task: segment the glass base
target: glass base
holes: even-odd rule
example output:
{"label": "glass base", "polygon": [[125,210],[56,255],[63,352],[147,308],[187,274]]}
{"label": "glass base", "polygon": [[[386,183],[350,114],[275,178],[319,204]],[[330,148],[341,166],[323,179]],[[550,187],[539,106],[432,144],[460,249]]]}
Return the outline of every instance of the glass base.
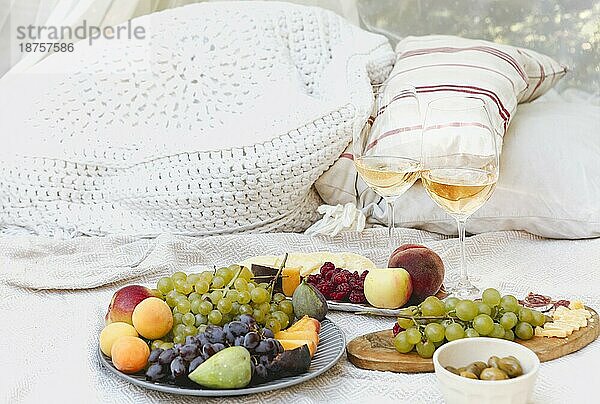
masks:
{"label": "glass base", "polygon": [[461,280],[454,285],[448,289],[450,296],[456,297],[462,299],[469,299],[473,300],[481,297],[481,290],[472,284],[470,280],[467,278]]}

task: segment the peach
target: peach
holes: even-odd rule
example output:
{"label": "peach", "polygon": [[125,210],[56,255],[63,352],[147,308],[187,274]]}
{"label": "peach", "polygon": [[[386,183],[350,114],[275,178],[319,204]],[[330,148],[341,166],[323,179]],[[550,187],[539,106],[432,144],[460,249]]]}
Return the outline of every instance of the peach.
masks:
{"label": "peach", "polygon": [[310,340],[314,342],[318,347],[319,339],[318,334],[312,330],[306,330],[304,331],[280,331],[275,334],[275,338],[279,340]]}
{"label": "peach", "polygon": [[413,244],[405,244],[396,249],[391,255],[388,263],[388,267],[403,268],[410,274],[413,288],[412,296],[409,303],[413,305],[421,303],[425,298],[438,292],[442,284],[444,277],[444,265],[440,257],[433,251],[425,246]]}
{"label": "peach", "polygon": [[106,355],[110,357],[111,355],[111,349],[113,344],[119,337],[124,336],[129,336],[138,337],[138,333],[133,326],[127,323],[121,322],[116,322],[108,325],[102,330],[99,337],[100,347],[102,352]]}
{"label": "peach", "polygon": [[304,345],[308,346],[311,358],[313,357],[317,349],[317,345],[311,340],[297,340],[283,339],[279,341],[282,346],[286,351],[295,349]]}
{"label": "peach", "polygon": [[153,340],[161,338],[167,334],[171,329],[173,325],[173,317],[170,307],[161,299],[154,297],[150,297],[140,302],[135,308],[132,315],[132,319],[133,325],[139,334],[145,338]]}
{"label": "peach", "polygon": [[158,296],[154,290],[138,285],[130,285],[122,288],[115,292],[110,303],[107,313],[105,317],[106,324],[109,324],[113,322],[124,322],[132,325],[132,314],[136,306],[143,300],[149,297]]}
{"label": "peach", "polygon": [[149,357],[150,351],[148,346],[141,338],[130,336],[120,336],[113,344],[111,350],[111,355],[112,361],[116,368],[124,373],[135,373],[145,368]]}
{"label": "peach", "polygon": [[290,332],[297,331],[311,330],[318,334],[320,331],[320,327],[321,325],[319,321],[315,319],[305,315],[286,330]]}

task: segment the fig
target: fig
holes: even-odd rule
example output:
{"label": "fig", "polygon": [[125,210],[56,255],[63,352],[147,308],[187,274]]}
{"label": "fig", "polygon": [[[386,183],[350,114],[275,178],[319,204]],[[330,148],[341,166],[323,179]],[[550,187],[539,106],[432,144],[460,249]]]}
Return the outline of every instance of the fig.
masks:
{"label": "fig", "polygon": [[303,346],[290,350],[285,351],[279,354],[259,372],[255,372],[252,379],[252,384],[255,385],[268,381],[301,374],[307,372],[311,363],[311,356],[307,345],[303,345]]}
{"label": "fig", "polygon": [[295,290],[292,297],[292,303],[295,315],[299,318],[304,316],[308,316],[322,322],[328,311],[327,301],[322,294],[317,288],[303,280],[301,284]]}
{"label": "fig", "polygon": [[230,389],[243,388],[249,384],[252,377],[250,353],[246,348],[239,346],[235,346],[226,348],[216,353],[201,364],[192,372],[188,376],[190,380],[204,387],[218,389]]}

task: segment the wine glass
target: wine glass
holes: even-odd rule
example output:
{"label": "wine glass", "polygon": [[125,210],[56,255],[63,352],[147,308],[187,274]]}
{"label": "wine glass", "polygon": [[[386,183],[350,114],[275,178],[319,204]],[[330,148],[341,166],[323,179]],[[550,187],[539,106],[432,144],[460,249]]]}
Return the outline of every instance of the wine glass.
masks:
{"label": "wine glass", "polygon": [[486,103],[479,98],[454,96],[435,100],[429,103],[423,125],[422,144],[422,168],[421,177],[423,185],[432,200],[457,221],[460,249],[460,273],[458,282],[449,292],[462,298],[471,298],[479,295],[479,290],[470,281],[465,263],[465,227],[467,219],[489,199],[495,188],[499,172],[499,158],[497,136]]}
{"label": "wine glass", "polygon": [[421,131],[422,125],[419,110],[419,105],[414,87],[400,83],[397,79],[391,78],[376,90],[375,116],[371,126],[367,124],[360,133],[356,134],[354,140],[354,162],[357,170],[364,182],[387,203],[388,229],[388,248],[393,252],[394,205],[398,197],[411,187],[418,177],[421,167],[420,161],[421,147]]}

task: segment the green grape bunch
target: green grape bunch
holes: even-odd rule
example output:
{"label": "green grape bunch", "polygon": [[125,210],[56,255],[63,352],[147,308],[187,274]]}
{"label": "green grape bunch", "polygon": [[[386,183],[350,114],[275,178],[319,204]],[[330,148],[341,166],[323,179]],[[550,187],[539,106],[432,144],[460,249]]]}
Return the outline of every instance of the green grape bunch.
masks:
{"label": "green grape bunch", "polygon": [[397,351],[401,353],[408,353],[414,351],[422,358],[431,358],[436,348],[444,343],[464,338],[471,338],[481,336],[504,339],[512,341],[516,338],[526,340],[533,338],[535,326],[543,326],[546,321],[546,316],[541,312],[522,306],[514,296],[510,295],[502,296],[496,289],[488,288],[483,292],[481,300],[462,300],[455,297],[449,297],[443,301],[434,296],[427,297],[420,305],[403,308],[400,312],[394,329],[399,331],[395,336],[393,342]]}
{"label": "green grape bunch", "polygon": [[210,324],[222,326],[244,314],[252,315],[257,322],[275,333],[288,327],[293,321],[295,317],[292,303],[281,293],[273,293],[273,283],[255,282],[253,273],[245,266],[231,265],[210,271],[188,274],[181,272],[175,272],[169,277],[159,278],[156,287],[173,312],[173,330],[161,340],[154,341],[152,346],[159,347],[185,343],[186,336],[194,336],[203,331]]}

